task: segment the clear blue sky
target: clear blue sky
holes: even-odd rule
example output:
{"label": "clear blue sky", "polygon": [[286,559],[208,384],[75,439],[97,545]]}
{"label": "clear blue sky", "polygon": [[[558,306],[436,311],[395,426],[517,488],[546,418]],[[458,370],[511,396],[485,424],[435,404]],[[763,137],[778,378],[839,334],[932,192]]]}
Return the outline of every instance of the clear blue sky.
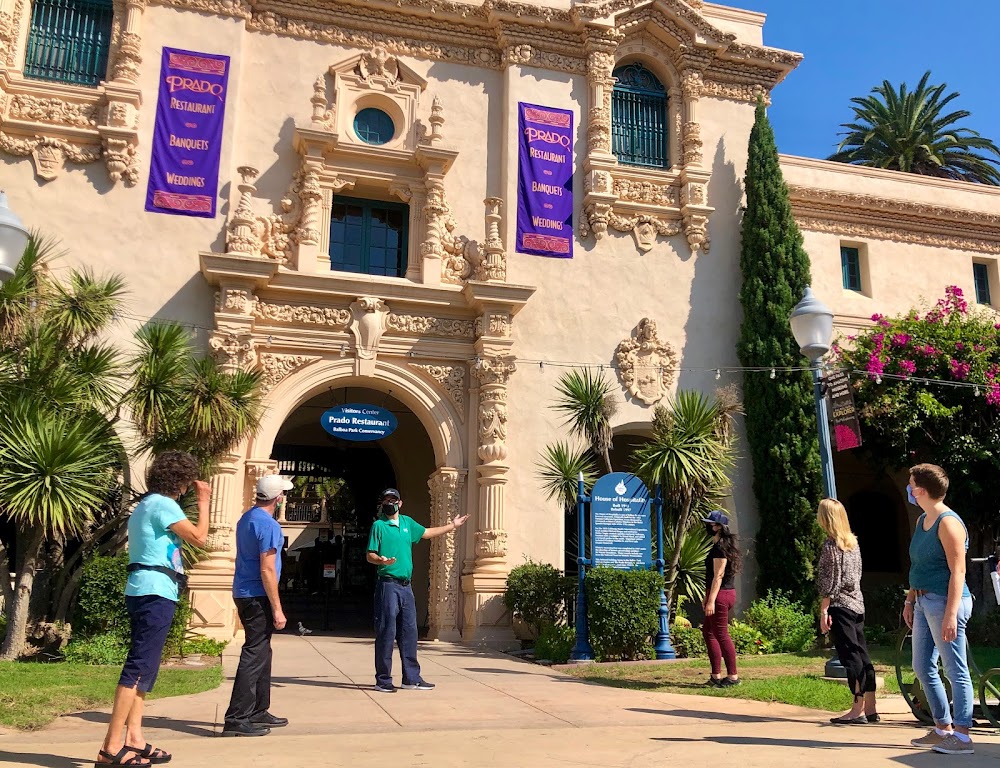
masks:
{"label": "clear blue sky", "polygon": [[927,69],[932,71],[931,83],[947,82],[948,90],[962,94],[948,106],[973,112],[963,124],[1000,144],[1000,99],[997,95],[998,78],[996,37],[1000,24],[1000,0],[726,0],[718,0],[728,5],[766,13],[764,44],[805,54],[803,62],[775,89],[769,114],[776,133],[779,152],[821,158],[833,153],[840,125],[851,120],[850,98],[866,94],[885,79],[897,85],[904,81],[913,88]]}

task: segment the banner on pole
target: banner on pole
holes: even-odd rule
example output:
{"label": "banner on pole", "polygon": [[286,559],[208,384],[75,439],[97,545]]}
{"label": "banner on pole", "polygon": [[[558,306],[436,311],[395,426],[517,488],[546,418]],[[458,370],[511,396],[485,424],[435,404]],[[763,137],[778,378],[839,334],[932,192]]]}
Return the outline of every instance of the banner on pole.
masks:
{"label": "banner on pole", "polygon": [[828,374],[824,379],[835,448],[838,452],[859,447],[862,443],[860,424],[850,385],[850,380],[847,374],[841,371],[835,371]]}
{"label": "banner on pole", "polygon": [[647,488],[637,476],[626,473],[611,473],[600,478],[593,487],[591,494],[591,518],[593,535],[592,548],[594,565],[611,567],[624,570],[651,567],[651,544],[650,496]]}
{"label": "banner on pole", "polygon": [[573,224],[573,113],[567,110],[519,103],[519,135],[518,196],[516,252],[559,258],[572,258],[574,233]]}
{"label": "banner on pole", "polygon": [[215,217],[221,149],[230,60],[228,56],[198,53],[163,47],[160,80],[145,210],[158,213],[211,218]]}

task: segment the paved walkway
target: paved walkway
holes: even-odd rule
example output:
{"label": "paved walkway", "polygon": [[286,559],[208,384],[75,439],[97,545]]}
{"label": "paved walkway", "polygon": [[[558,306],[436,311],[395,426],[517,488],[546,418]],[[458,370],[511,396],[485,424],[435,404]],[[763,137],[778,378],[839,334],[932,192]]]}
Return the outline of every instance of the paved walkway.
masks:
{"label": "paved walkway", "polygon": [[[379,767],[432,766],[439,768],[488,765],[497,767],[594,766],[646,768],[663,764],[739,764],[739,768],[851,764],[852,768],[877,765],[936,766],[945,763],[967,766],[1000,766],[1000,737],[984,732],[976,734],[977,754],[972,757],[951,757],[909,748],[908,741],[921,733],[899,698],[880,700],[887,720],[880,725],[843,727],[829,725],[823,713],[780,705],[609,688],[579,681],[559,673],[500,655],[447,644],[421,644],[423,675],[439,687],[433,692],[403,691],[391,695],[372,692],[372,642],[364,638],[276,636],[272,712],[291,718],[291,725],[262,738],[237,739],[210,738],[220,729],[231,686],[194,696],[153,701],[147,705],[147,738],[175,753],[172,766],[197,768],[323,766]],[[8,733],[0,736],[0,766],[23,765],[50,768],[81,768],[93,762],[107,722],[107,711],[69,715],[38,734]],[[231,676],[239,649],[227,650],[225,666]]]}

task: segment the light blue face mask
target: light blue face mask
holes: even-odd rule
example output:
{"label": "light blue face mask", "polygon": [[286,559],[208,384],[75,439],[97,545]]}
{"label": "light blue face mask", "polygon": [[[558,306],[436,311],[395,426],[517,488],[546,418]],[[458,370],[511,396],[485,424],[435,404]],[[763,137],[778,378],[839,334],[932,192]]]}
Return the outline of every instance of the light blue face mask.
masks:
{"label": "light blue face mask", "polygon": [[912,493],[912,487],[908,484],[906,487],[907,498],[908,502],[914,506],[920,506]]}

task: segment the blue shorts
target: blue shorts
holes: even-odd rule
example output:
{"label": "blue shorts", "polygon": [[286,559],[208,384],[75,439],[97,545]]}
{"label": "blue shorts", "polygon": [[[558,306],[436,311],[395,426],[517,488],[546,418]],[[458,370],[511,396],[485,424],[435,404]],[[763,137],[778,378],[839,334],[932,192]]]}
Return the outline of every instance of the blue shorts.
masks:
{"label": "blue shorts", "polygon": [[118,685],[144,692],[151,691],[157,677],[165,644],[176,608],[176,602],[157,595],[144,595],[142,596],[126,596],[126,604],[130,618],[131,640],[129,652]]}

